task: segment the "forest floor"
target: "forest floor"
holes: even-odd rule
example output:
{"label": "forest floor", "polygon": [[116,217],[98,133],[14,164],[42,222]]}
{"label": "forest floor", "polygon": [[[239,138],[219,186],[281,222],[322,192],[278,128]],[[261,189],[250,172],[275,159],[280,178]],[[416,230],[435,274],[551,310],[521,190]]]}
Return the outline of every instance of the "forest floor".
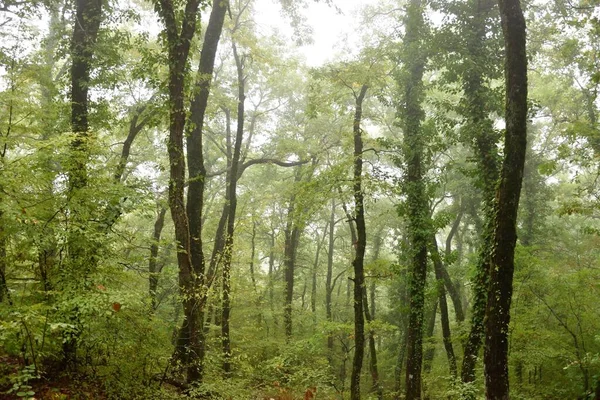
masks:
{"label": "forest floor", "polygon": [[89,378],[84,379],[54,371],[54,373],[46,377],[33,379],[27,379],[26,375],[19,372],[23,370],[23,361],[20,357],[4,355],[0,355],[0,400],[18,400],[27,399],[60,400],[76,399],[81,400],[96,399],[101,400],[107,398],[102,391],[100,382],[89,381]]}

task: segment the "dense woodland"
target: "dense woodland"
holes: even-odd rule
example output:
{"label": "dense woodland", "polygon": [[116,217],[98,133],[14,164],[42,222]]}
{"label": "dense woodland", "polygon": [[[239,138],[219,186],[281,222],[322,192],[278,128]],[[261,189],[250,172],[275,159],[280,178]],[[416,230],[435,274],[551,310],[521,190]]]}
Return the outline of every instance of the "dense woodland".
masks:
{"label": "dense woodland", "polygon": [[[600,399],[600,2],[593,0],[386,0],[366,2],[357,10],[354,37],[339,46],[326,63],[310,67],[300,49],[320,37],[311,34],[310,0],[74,0],[0,0],[0,391],[5,399],[482,399]],[[267,7],[278,20],[268,28],[258,20]],[[319,1],[340,14],[343,0]]]}

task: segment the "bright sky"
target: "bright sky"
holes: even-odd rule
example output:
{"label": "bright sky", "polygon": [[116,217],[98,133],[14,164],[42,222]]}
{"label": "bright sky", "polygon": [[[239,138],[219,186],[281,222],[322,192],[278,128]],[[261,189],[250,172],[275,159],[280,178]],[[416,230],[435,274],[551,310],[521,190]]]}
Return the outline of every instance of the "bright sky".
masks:
{"label": "bright sky", "polygon": [[[375,0],[332,0],[339,10],[320,1],[309,0],[308,7],[303,11],[313,31],[313,44],[302,46],[299,50],[306,58],[308,66],[318,66],[334,58],[345,46],[348,40],[350,44],[358,39],[357,35],[351,35],[358,25],[359,10],[366,5],[375,3]],[[286,36],[291,37],[293,33],[287,18],[282,16],[282,12],[278,0],[256,0],[256,21],[259,30],[266,34],[271,30],[276,29]]]}

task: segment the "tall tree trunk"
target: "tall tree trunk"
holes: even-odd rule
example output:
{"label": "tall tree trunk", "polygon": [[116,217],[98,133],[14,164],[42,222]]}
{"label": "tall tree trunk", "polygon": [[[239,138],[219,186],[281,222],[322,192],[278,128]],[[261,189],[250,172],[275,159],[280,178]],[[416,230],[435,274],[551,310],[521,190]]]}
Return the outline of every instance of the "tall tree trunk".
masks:
{"label": "tall tree trunk", "polygon": [[[290,199],[288,209],[286,226],[284,234],[285,238],[284,251],[285,298],[284,309],[284,323],[286,338],[288,341],[291,339],[293,330],[292,309],[294,288],[295,268],[297,248],[298,248],[301,231],[296,220],[296,197],[293,193]],[[301,181],[301,169],[298,168],[295,175],[295,184]]]}
{"label": "tall tree trunk", "polygon": [[268,286],[269,300],[269,304],[271,308],[271,314],[275,313],[274,312],[274,285],[275,251],[275,231],[272,227],[269,236],[269,257],[268,261],[269,265],[268,274]]}
{"label": "tall tree trunk", "polygon": [[354,148],[354,166],[353,189],[355,205],[355,217],[357,240],[355,246],[355,256],[353,261],[354,277],[354,288],[353,292],[354,304],[354,326],[355,348],[351,381],[351,400],[360,400],[361,396],[360,389],[360,378],[364,354],[365,337],[364,330],[365,321],[364,296],[365,291],[364,258],[366,247],[366,228],[362,184],[363,150],[362,130],[361,125],[363,101],[367,92],[368,86],[364,84],[356,98],[355,112],[353,124]]}
{"label": "tall tree trunk", "polygon": [[[78,285],[87,282],[87,278],[95,262],[93,258],[93,246],[88,237],[82,233],[88,220],[89,207],[86,203],[86,198],[80,193],[87,185],[87,164],[89,155],[88,138],[89,131],[88,113],[90,78],[90,74],[97,36],[102,17],[102,0],[77,0],[73,34],[71,42],[71,127],[74,137],[71,143],[70,161],[68,171],[69,196],[71,221],[69,225],[68,240],[69,261],[62,273],[62,278],[70,280]],[[69,323],[77,327],[63,338],[63,367],[72,369],[76,363],[76,352],[79,333],[79,322],[78,311],[76,307],[68,312]]]}
{"label": "tall tree trunk", "polygon": [[237,123],[236,134],[229,176],[228,194],[229,208],[225,246],[223,261],[223,290],[222,297],[223,301],[222,310],[222,344],[224,361],[223,362],[223,370],[226,377],[231,376],[231,364],[230,317],[231,308],[230,299],[231,282],[230,281],[232,254],[233,249],[236,212],[237,204],[237,186],[239,166],[240,161],[244,130],[245,108],[245,86],[246,78],[244,74],[244,58],[239,56],[235,42],[233,42],[232,47],[237,70],[238,96]]}
{"label": "tall tree trunk", "polygon": [[526,26],[519,0],[498,0],[499,5],[505,46],[506,110],[505,114],[506,126],[504,156],[501,179],[497,195],[498,202],[496,212],[492,264],[486,311],[485,329],[486,341],[484,351],[484,369],[486,381],[486,397],[490,400],[507,400],[509,396],[508,353],[508,331],[510,319],[510,308],[512,297],[514,265],[514,253],[516,242],[516,225],[526,152],[527,132],[527,73]]}
{"label": "tall tree trunk", "polygon": [[314,263],[311,273],[311,311],[313,315],[313,322],[316,327],[317,319],[316,309],[317,297],[317,273],[318,269],[321,250],[325,242],[327,235],[329,221],[325,227],[323,231],[323,237],[317,242],[317,246]]}
{"label": "tall tree trunk", "polygon": [[228,1],[214,0],[200,58],[198,76],[197,89],[191,104],[191,125],[187,137],[187,149],[189,173],[189,185],[187,195],[187,206],[184,202],[185,171],[184,144],[184,133],[186,114],[184,103],[188,61],[191,42],[196,30],[200,0],[189,0],[185,3],[181,28],[178,28],[175,6],[171,0],[159,0],[156,7],[165,27],[168,50],[169,74],[169,130],[168,149],[170,168],[169,195],[169,205],[175,228],[175,238],[178,242],[177,255],[179,270],[179,283],[184,312],[184,320],[181,330],[179,347],[186,347],[187,356],[177,353],[179,357],[184,357],[188,382],[199,382],[202,377],[202,366],[200,361],[203,350],[202,338],[203,310],[207,288],[204,281],[204,260],[201,237],[201,227],[204,187],[206,171],[204,165],[202,143],[204,116],[208,100],[215,57]]}
{"label": "tall tree trunk", "polygon": [[[335,231],[335,216],[336,206],[335,199],[331,199],[331,209],[329,222],[327,262],[326,285],[326,297],[325,301],[326,315],[327,322],[333,322],[332,311],[333,278],[334,241],[335,239],[334,235]],[[327,339],[328,357],[329,363],[331,366],[334,343],[333,337],[331,333],[329,333]]]}
{"label": "tall tree trunk", "polygon": [[[371,328],[369,331],[369,343],[370,365],[369,364],[372,381],[371,391],[376,393],[378,400],[383,400],[383,387],[380,382],[377,357],[377,348],[375,340],[375,330]],[[376,288],[375,279],[372,279],[371,283],[369,286],[369,300],[367,300],[367,292],[365,287],[364,299],[365,311],[365,315],[368,323],[370,324],[375,320],[376,314]],[[382,242],[382,227],[374,238],[373,247],[373,261],[376,262],[378,260]]]}
{"label": "tall tree trunk", "polygon": [[464,111],[469,129],[474,131],[473,145],[478,167],[480,171],[479,184],[482,192],[484,221],[476,268],[476,273],[473,283],[473,301],[470,332],[466,341],[462,365],[461,380],[465,383],[473,382],[475,378],[475,368],[484,335],[484,319],[489,278],[491,250],[493,245],[494,215],[496,199],[495,194],[499,176],[499,162],[497,148],[498,139],[494,131],[492,122],[488,116],[490,112],[490,89],[484,86],[484,77],[481,70],[477,65],[484,65],[487,56],[485,51],[486,21],[490,14],[493,4],[493,0],[471,0],[470,5],[472,12],[473,18],[469,19],[469,27],[467,33],[467,51],[473,67],[465,71],[463,86],[465,94],[466,107]]}
{"label": "tall tree trunk", "polygon": [[250,273],[251,279],[253,286],[255,293],[257,289],[256,283],[255,268],[254,264],[256,255],[256,231],[257,223],[253,215],[252,219],[252,223],[251,246],[251,256],[249,266]]}
{"label": "tall tree trunk", "polygon": [[69,170],[69,184],[71,190],[77,190],[87,186],[87,162],[88,148],[87,144],[89,127],[88,118],[88,104],[89,98],[88,93],[90,85],[90,74],[95,45],[99,28],[102,18],[102,0],[76,0],[76,12],[71,47],[72,64],[71,69],[71,127],[75,137],[71,145],[72,149],[72,158]]}
{"label": "tall tree trunk", "polygon": [[404,188],[407,200],[409,238],[411,249],[411,257],[409,275],[409,320],[407,336],[406,400],[421,399],[423,342],[424,295],[426,279],[428,231],[428,202],[423,175],[424,140],[421,133],[421,123],[424,118],[424,112],[421,105],[423,94],[423,76],[425,67],[426,57],[422,42],[425,32],[425,23],[423,17],[423,5],[421,0],[409,0],[405,22],[404,52],[406,61],[402,76],[398,77],[399,84],[403,86],[402,107],[397,111],[404,131],[404,144],[407,173]]}
{"label": "tall tree trunk", "polygon": [[160,270],[157,264],[157,260],[161,235],[164,225],[165,216],[167,211],[166,207],[161,207],[154,225],[154,230],[150,249],[149,268],[149,294],[151,301],[151,310],[152,312],[156,311],[157,307],[156,297],[159,278]]}
{"label": "tall tree trunk", "polygon": [[[7,242],[6,233],[4,232],[3,223],[0,222],[0,304],[5,300],[12,306],[12,303],[9,290],[8,289],[6,277],[7,255]],[[2,217],[3,213],[0,211],[0,220]]]}

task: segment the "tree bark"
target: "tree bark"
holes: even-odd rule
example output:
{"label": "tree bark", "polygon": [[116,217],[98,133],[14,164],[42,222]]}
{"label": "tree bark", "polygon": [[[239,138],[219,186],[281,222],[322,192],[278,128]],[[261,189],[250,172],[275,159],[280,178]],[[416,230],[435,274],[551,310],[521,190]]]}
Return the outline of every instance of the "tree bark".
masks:
{"label": "tree bark", "polygon": [[424,112],[421,105],[423,94],[423,84],[422,80],[425,68],[426,55],[422,43],[425,32],[425,23],[423,17],[423,5],[421,0],[411,0],[408,4],[405,22],[404,53],[405,64],[403,76],[398,77],[399,83],[403,86],[402,106],[398,111],[404,132],[404,148],[407,172],[404,189],[407,199],[409,237],[412,253],[409,274],[409,320],[407,336],[406,400],[421,399],[423,348],[424,291],[426,281],[428,233],[429,229],[427,221],[429,214],[427,196],[423,179],[423,168],[424,141],[421,135],[421,123],[424,118]]}
{"label": "tree bark", "polygon": [[508,353],[508,328],[510,320],[510,308],[512,297],[514,266],[514,253],[516,242],[516,222],[522,182],[526,150],[527,134],[527,74],[526,25],[519,0],[498,0],[504,37],[506,59],[505,64],[506,91],[505,116],[506,124],[504,154],[501,179],[497,195],[498,202],[495,217],[494,243],[492,255],[492,265],[486,310],[485,329],[486,341],[484,351],[484,368],[486,383],[486,398],[490,400],[505,400],[509,398]]}
{"label": "tree bark", "polygon": [[365,291],[364,258],[366,247],[366,228],[362,184],[363,150],[362,130],[361,125],[363,101],[369,86],[363,84],[359,93],[356,97],[353,126],[354,146],[354,166],[353,189],[355,205],[355,213],[354,220],[356,224],[356,230],[357,238],[355,246],[355,256],[353,261],[354,277],[354,288],[353,292],[354,306],[354,325],[355,347],[351,380],[350,400],[360,400],[361,396],[360,389],[360,377],[364,355],[365,336],[364,332],[365,318],[363,301]]}

